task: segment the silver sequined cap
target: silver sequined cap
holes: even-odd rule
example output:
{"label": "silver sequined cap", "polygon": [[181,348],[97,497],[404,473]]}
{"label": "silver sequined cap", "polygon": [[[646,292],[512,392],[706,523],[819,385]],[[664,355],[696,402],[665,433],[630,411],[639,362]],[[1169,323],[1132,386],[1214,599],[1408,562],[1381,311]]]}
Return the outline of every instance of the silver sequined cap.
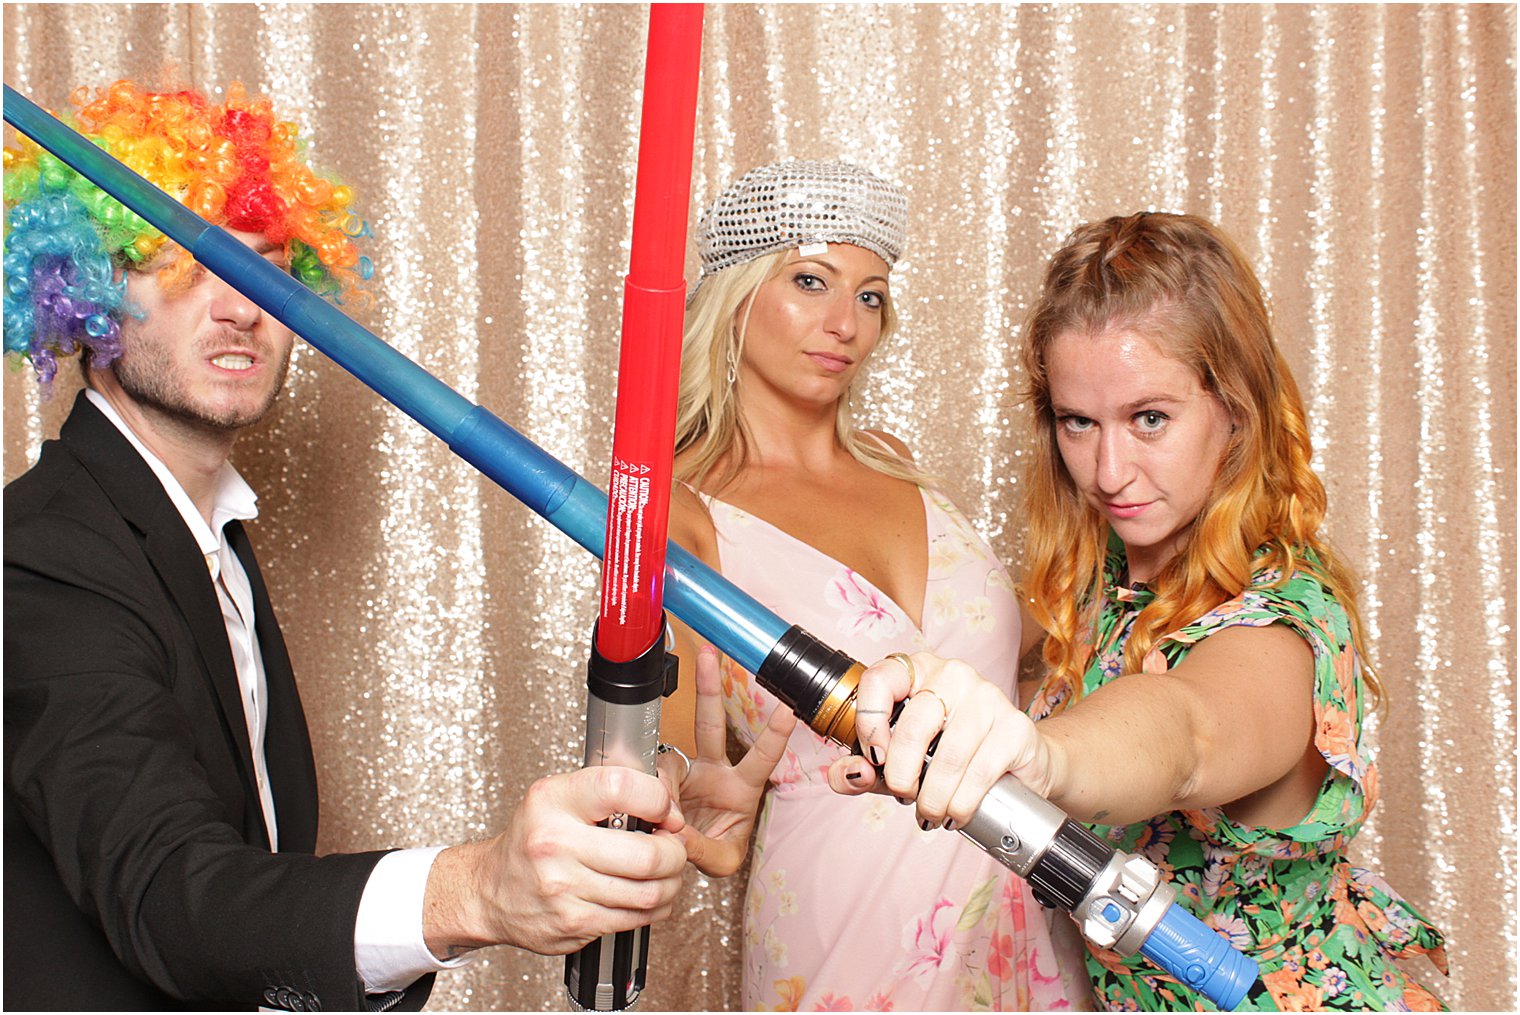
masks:
{"label": "silver sequined cap", "polygon": [[725,190],[699,220],[697,231],[697,246],[702,268],[692,294],[708,276],[768,253],[813,242],[849,243],[873,251],[891,267],[902,253],[906,235],[907,199],[899,188],[854,165],[838,161],[789,160],[753,169]]}

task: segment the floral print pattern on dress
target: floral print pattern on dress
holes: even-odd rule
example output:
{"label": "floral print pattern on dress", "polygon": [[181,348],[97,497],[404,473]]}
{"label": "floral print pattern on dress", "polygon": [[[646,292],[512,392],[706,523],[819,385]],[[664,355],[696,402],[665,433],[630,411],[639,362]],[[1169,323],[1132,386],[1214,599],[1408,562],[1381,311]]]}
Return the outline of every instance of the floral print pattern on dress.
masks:
{"label": "floral print pattern on dress", "polygon": [[[875,793],[847,800],[826,787],[826,769],[843,749],[800,726],[790,738],[757,821],[743,914],[743,1007],[756,1010],[1087,1010],[1092,1002],[1074,925],[1063,915],[1043,911],[1020,879],[960,837],[944,830],[921,831],[912,808]],[[920,603],[898,603],[854,570],[763,520],[717,500],[709,500],[723,574],[768,608],[863,662],[874,662],[890,652],[928,650],[973,663],[1012,693],[1018,642],[1018,608],[1007,573],[954,505],[934,491],[923,490],[928,566]],[[749,745],[762,731],[776,699],[736,663],[722,661],[722,688],[727,718],[738,739]],[[908,611],[922,608],[917,624]]]}
{"label": "floral print pattern on dress", "polygon": [[825,590],[825,603],[838,612],[837,630],[844,635],[863,635],[876,643],[900,633],[907,622],[895,604],[852,570],[841,566]]}
{"label": "floral print pattern on dress", "polygon": [[[1442,973],[1446,972],[1443,935],[1379,877],[1351,865],[1344,854],[1377,799],[1376,772],[1363,741],[1364,680],[1345,611],[1315,575],[1318,559],[1304,551],[1293,574],[1263,568],[1243,593],[1158,641],[1142,667],[1148,673],[1163,672],[1179,664],[1199,641],[1228,627],[1284,624],[1304,638],[1312,649],[1315,671],[1314,742],[1329,769],[1306,819],[1287,829],[1258,828],[1234,822],[1219,808],[1174,812],[1126,826],[1092,828],[1121,850],[1139,852],[1158,865],[1191,912],[1258,962],[1263,975],[1236,1010],[1443,1010],[1441,1002],[1393,961],[1425,953]],[[1215,1010],[1209,1002],[1136,956],[1126,959],[1106,951],[1090,951],[1087,962],[1100,1003],[1114,1010]],[[1084,677],[1084,696],[1122,674],[1124,647],[1134,620],[1154,596],[1142,586],[1122,587],[1117,577],[1127,572],[1122,544],[1111,540],[1102,599],[1093,606],[1095,654]],[[1037,721],[1064,708],[1070,696],[1047,686],[1036,699],[1030,713]]]}

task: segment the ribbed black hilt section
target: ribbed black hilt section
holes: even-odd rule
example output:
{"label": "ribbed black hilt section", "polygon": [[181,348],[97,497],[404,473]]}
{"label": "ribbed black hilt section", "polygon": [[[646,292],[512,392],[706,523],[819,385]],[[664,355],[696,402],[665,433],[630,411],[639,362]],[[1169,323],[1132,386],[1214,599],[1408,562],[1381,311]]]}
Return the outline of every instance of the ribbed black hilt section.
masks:
{"label": "ribbed black hilt section", "polygon": [[[639,928],[594,940],[577,953],[567,956],[565,983],[570,1000],[576,1009],[586,1011],[624,1011],[636,1003],[646,985],[649,939],[648,928]],[[610,943],[612,947],[610,980],[599,983],[598,971],[605,961],[601,950]]]}
{"label": "ribbed black hilt section", "polygon": [[1113,847],[1099,839],[1087,829],[1069,818],[1062,825],[1046,851],[1029,873],[1028,880],[1035,898],[1043,905],[1071,912],[1089,892],[1098,876],[1114,856]]}
{"label": "ribbed black hilt section", "polygon": [[760,684],[784,703],[805,723],[810,724],[843,675],[857,663],[851,657],[826,645],[795,624],[782,637],[767,656],[756,675]]}

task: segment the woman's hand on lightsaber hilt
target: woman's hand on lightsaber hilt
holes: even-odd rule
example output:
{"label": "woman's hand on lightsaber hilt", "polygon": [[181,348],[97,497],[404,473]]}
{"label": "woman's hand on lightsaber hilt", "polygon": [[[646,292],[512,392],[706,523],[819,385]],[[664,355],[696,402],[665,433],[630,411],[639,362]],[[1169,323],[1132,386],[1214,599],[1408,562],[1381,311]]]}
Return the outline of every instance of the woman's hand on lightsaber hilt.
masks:
{"label": "woman's hand on lightsaber hilt", "polygon": [[[900,799],[915,799],[921,824],[963,826],[976,811],[990,788],[1009,771],[1042,796],[1048,794],[1053,768],[1052,747],[1033,722],[1011,702],[1003,690],[980,676],[969,664],[956,660],[945,660],[928,653],[894,654],[868,668],[862,675],[856,697],[856,729],[864,758],[852,755],[837,760],[829,770],[829,783],[836,792],[852,795],[874,788],[878,779],[872,763],[880,766],[886,790]],[[895,723],[890,719],[896,702],[904,702]],[[925,772],[925,760],[932,748],[932,757]]]}
{"label": "woman's hand on lightsaber hilt", "polygon": [[726,876],[735,872],[745,860],[760,801],[773,771],[785,753],[787,741],[797,722],[791,710],[779,704],[756,740],[736,766],[729,763],[726,751],[726,728],[717,650],[705,644],[696,656],[697,700],[694,727],[696,754],[688,766],[675,751],[662,754],[659,763],[660,776],[677,800],[687,825],[679,832],[690,862],[709,876]]}

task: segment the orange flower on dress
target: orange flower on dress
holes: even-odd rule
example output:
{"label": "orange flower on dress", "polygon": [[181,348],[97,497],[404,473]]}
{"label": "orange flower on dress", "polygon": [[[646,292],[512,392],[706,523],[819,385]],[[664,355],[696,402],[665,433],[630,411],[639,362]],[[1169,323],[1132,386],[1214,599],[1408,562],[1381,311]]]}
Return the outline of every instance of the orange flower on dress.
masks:
{"label": "orange flower on dress", "polygon": [[1408,982],[1403,992],[1401,999],[1411,1012],[1437,1012],[1443,1010],[1441,1002],[1427,990],[1415,982]]}
{"label": "orange flower on dress", "polygon": [[1367,928],[1357,908],[1351,904],[1344,894],[1344,888],[1337,897],[1335,904],[1335,916],[1336,922],[1347,925],[1366,934]]}
{"label": "orange flower on dress", "polygon": [[770,1010],[779,1011],[798,1011],[805,989],[805,982],[802,976],[795,975],[786,979],[773,981],[773,986],[780,1000],[776,1007]]}
{"label": "orange flower on dress", "polygon": [[1333,757],[1355,758],[1355,733],[1350,715],[1345,711],[1332,705],[1326,705],[1322,712],[1317,725],[1316,742],[1321,751]]}
{"label": "orange flower on dress", "polygon": [[1386,915],[1380,907],[1369,901],[1362,901],[1357,906],[1357,910],[1368,930],[1375,934],[1382,932],[1387,926],[1388,921]]}
{"label": "orange flower on dress", "polygon": [[732,715],[736,703],[745,727],[755,736],[764,727],[766,719],[761,713],[760,707],[751,687],[748,673],[726,656],[720,656],[720,683],[726,709]]}
{"label": "orange flower on dress", "polygon": [[1316,985],[1306,983],[1301,985],[1297,992],[1278,998],[1281,1011],[1294,1012],[1312,1012],[1324,1010],[1324,995],[1322,990]]}
{"label": "orange flower on dress", "polygon": [[1220,621],[1243,613],[1246,609],[1246,604],[1243,597],[1238,597],[1217,607],[1209,613],[1205,619],[1213,621]]}
{"label": "orange flower on dress", "polygon": [[1302,979],[1302,969],[1281,968],[1262,975],[1262,980],[1280,1010],[1304,1010],[1289,1008],[1289,998],[1300,993],[1304,987]]}
{"label": "orange flower on dress", "polygon": [[1089,947],[1089,952],[1104,969],[1116,974],[1126,976],[1133,975],[1133,971],[1127,966],[1116,952],[1106,949],[1096,949]]}

